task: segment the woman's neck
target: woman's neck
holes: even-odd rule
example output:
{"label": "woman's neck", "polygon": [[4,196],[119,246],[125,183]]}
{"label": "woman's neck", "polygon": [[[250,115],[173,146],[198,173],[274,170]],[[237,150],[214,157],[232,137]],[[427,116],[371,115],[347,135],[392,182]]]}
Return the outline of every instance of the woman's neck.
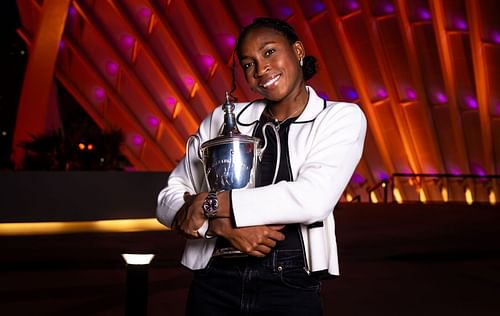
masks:
{"label": "woman's neck", "polygon": [[296,95],[290,96],[288,100],[284,100],[277,102],[268,102],[268,114],[274,119],[278,121],[283,121],[287,119],[292,117],[296,117],[300,115],[304,109],[309,99],[309,92],[305,86]]}

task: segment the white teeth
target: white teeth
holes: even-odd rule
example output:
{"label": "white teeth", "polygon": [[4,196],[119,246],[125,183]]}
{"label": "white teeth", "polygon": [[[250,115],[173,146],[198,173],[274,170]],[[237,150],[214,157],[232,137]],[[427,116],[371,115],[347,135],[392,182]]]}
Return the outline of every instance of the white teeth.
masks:
{"label": "white teeth", "polygon": [[265,88],[269,87],[270,86],[276,82],[280,77],[279,75],[275,77],[261,85]]}

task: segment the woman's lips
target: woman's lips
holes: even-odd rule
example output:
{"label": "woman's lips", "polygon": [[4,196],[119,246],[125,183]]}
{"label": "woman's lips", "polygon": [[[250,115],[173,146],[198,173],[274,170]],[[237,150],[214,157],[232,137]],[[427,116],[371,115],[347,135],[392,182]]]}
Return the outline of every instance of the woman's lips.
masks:
{"label": "woman's lips", "polygon": [[276,85],[277,81],[280,79],[281,75],[275,75],[277,76],[273,76],[268,80],[260,84],[260,86],[266,89],[267,89],[275,85]]}

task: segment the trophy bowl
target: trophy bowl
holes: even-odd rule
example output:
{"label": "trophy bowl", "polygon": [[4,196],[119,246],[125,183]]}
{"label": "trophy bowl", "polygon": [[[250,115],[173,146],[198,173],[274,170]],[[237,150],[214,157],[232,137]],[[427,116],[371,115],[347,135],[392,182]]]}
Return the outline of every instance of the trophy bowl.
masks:
{"label": "trophy bowl", "polygon": [[258,166],[259,152],[259,144],[260,140],[257,138],[240,134],[229,137],[218,137],[205,142],[201,146],[200,150],[203,163],[205,170],[205,178],[210,191],[215,191],[219,192],[234,189],[247,188],[255,186],[255,177]]}

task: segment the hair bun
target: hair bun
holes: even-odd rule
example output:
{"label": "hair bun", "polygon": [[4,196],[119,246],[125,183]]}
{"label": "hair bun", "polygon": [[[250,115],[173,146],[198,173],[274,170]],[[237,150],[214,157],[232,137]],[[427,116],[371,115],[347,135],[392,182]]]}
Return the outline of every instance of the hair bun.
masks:
{"label": "hair bun", "polygon": [[303,63],[302,68],[304,80],[306,81],[310,79],[315,75],[317,71],[316,66],[316,58],[313,56],[305,56],[303,59]]}

